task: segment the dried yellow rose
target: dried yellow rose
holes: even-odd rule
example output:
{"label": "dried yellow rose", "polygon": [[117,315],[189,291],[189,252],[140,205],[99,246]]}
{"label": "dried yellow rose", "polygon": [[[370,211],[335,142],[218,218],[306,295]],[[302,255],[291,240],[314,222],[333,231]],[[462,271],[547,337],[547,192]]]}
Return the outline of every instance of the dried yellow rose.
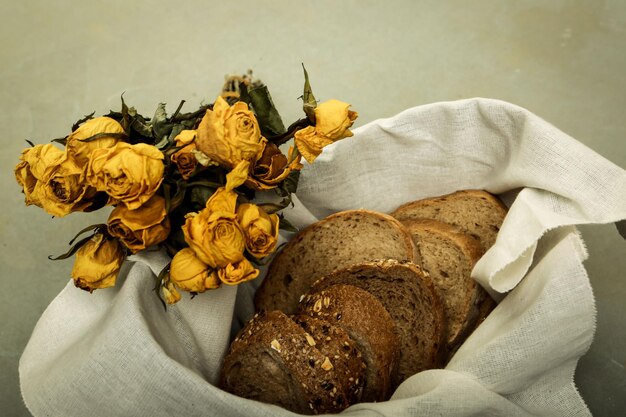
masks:
{"label": "dried yellow rose", "polygon": [[308,162],[312,163],[321,152],[324,147],[336,141],[354,135],[349,129],[352,125],[358,116],[357,112],[349,110],[350,104],[333,99],[318,105],[314,110],[316,123],[315,126],[310,126],[296,132],[294,136],[295,143],[299,151]]}
{"label": "dried yellow rose", "polygon": [[197,129],[196,147],[211,160],[218,162],[222,166],[231,168],[237,165],[242,160],[253,161],[262,151],[260,128],[255,116],[249,109],[247,104],[243,102],[237,102],[231,106],[221,97],[217,97],[212,110],[207,110]]}
{"label": "dried yellow rose", "polygon": [[183,226],[183,234],[187,243],[193,250],[197,257],[212,268],[224,267],[230,263],[236,262],[243,258],[243,254],[245,247],[245,239],[242,228],[237,221],[236,210],[237,194],[232,190],[247,179],[247,170],[249,165],[247,161],[241,161],[227,176],[227,182],[225,186],[218,189],[208,200],[205,208],[196,214],[189,214]]}
{"label": "dried yellow rose", "polygon": [[26,205],[34,205],[41,206],[38,196],[34,192],[38,182],[46,176],[55,167],[61,164],[67,158],[64,152],[52,144],[38,144],[33,147],[24,149],[20,155],[19,162],[14,169],[14,173],[17,181],[23,188]]}
{"label": "dried yellow rose", "polygon": [[125,206],[121,204],[116,207],[111,213],[108,220],[108,230],[111,235],[117,237],[129,249],[134,253],[162,242],[166,239],[170,231],[170,225],[165,206],[165,199],[159,195],[155,195],[140,207],[134,210],[130,210]]}
{"label": "dried yellow rose", "polygon": [[82,169],[72,160],[67,158],[65,153],[51,144],[39,145],[24,150],[14,171],[16,179],[23,188],[26,205],[35,204],[54,216],[62,217],[72,212],[85,210],[93,204],[90,200],[95,194],[96,190],[88,186],[82,178]]}
{"label": "dried yellow rose", "polygon": [[269,215],[262,209],[256,205],[246,203],[239,206],[237,213],[238,220],[245,234],[246,240],[246,248],[249,253],[256,258],[262,258],[272,253],[276,246],[278,240],[279,226],[279,217],[275,214]]}
{"label": "dried yellow rose", "polygon": [[[112,147],[119,142],[120,138],[113,136],[107,136],[107,134],[117,135],[124,134],[124,130],[120,123],[109,117],[98,117],[87,121],[80,126],[68,136],[66,143],[67,152],[69,157],[75,161],[78,166],[82,168],[87,165],[91,152],[96,149],[108,148]],[[89,141],[84,140],[95,136],[100,134],[102,136]]]}
{"label": "dried yellow rose", "polygon": [[254,268],[250,262],[244,258],[235,263],[231,263],[222,268],[218,269],[217,273],[221,282],[227,285],[237,285],[256,278],[259,274],[259,270]]}
{"label": "dried yellow rose", "polygon": [[201,293],[208,289],[213,289],[219,287],[219,280],[215,280],[214,271],[197,257],[192,249],[185,248],[176,253],[172,261],[170,267],[170,280],[179,288],[185,291]]}
{"label": "dried yellow rose", "polygon": [[115,284],[118,274],[125,257],[122,249],[117,240],[105,237],[103,233],[98,233],[85,244],[77,251],[74,265],[71,274],[76,286],[80,288],[91,292],[96,289],[111,287]]}
{"label": "dried yellow rose", "polygon": [[87,182],[99,191],[104,191],[115,201],[121,201],[131,210],[136,209],[151,198],[157,190],[163,180],[164,166],[163,162],[164,156],[156,147],[142,143],[133,145],[123,142],[118,142],[115,146],[108,148],[95,149],[92,153],[85,175]]}

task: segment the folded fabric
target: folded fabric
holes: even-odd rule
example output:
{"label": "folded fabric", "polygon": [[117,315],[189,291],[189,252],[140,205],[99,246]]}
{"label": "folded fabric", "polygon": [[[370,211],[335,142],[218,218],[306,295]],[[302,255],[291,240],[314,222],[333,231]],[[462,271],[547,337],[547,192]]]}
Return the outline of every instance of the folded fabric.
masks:
{"label": "folded fabric", "polygon": [[[474,187],[502,195],[512,205],[496,242],[475,267],[472,275],[502,302],[457,352],[445,369],[421,372],[405,381],[387,402],[356,404],[342,413],[349,416],[480,415],[522,416],[539,415],[591,415],[573,384],[573,373],[579,357],[588,349],[594,333],[595,311],[592,292],[582,263],[587,254],[574,225],[615,222],[626,218],[626,172],[525,109],[504,102],[482,98],[420,106],[356,129],[354,137],[330,145],[314,163],[302,171],[295,207],[284,211],[288,220],[302,227],[341,209],[363,208],[387,212],[408,201]],[[261,279],[235,287],[225,287],[183,300],[165,311],[152,290],[155,276],[169,260],[161,251],[145,251],[133,257],[116,288],[87,293],[74,288],[71,281],[44,312],[20,360],[21,389],[26,405],[35,416],[53,415],[74,416],[290,416],[294,414],[278,407],[236,397],[215,387],[221,363],[231,337],[253,313],[252,296]]]}

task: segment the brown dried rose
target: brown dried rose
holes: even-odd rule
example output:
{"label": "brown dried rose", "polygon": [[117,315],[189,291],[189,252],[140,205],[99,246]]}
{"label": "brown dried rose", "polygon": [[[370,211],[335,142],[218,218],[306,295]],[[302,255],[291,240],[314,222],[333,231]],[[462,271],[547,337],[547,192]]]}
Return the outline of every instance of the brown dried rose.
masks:
{"label": "brown dried rose", "polygon": [[175,137],[175,147],[183,147],[171,156],[171,160],[177,167],[181,175],[185,180],[189,179],[191,175],[194,171],[198,163],[198,161],[193,151],[196,150],[196,146],[195,142],[196,134],[196,130],[184,130]]}
{"label": "brown dried rose", "polygon": [[299,154],[294,158],[292,154],[294,149],[290,149],[288,157],[284,155],[276,145],[262,138],[263,150],[259,157],[254,163],[249,177],[246,183],[248,187],[258,190],[267,190],[277,187],[294,170],[299,170],[303,167],[300,162],[301,158]]}

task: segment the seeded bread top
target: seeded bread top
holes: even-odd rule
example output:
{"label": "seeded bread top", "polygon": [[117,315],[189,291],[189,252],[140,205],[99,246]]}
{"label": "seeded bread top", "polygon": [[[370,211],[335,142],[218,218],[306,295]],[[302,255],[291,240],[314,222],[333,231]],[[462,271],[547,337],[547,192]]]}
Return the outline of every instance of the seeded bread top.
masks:
{"label": "seeded bread top", "polygon": [[420,200],[404,204],[391,213],[392,216],[402,221],[428,218],[454,225],[479,240],[484,252],[494,244],[501,225],[507,212],[506,206],[495,196],[483,190],[463,190],[447,195]]}
{"label": "seeded bread top", "polygon": [[396,383],[393,388],[409,377],[423,370],[434,368],[440,366],[441,354],[440,348],[443,342],[444,328],[443,307],[429,275],[423,272],[420,267],[409,262],[401,262],[394,260],[381,260],[356,265],[331,273],[316,282],[312,291],[319,291],[335,284],[344,284],[356,286],[368,292],[378,299],[393,318],[401,349]]}
{"label": "seeded bread top", "polygon": [[337,213],[309,226],[295,236],[272,261],[265,279],[255,295],[255,303],[257,310],[280,310],[292,315],[297,309],[299,299],[310,287],[315,280],[334,271],[357,263],[381,259],[397,259],[401,261],[418,262],[419,256],[411,237],[399,221],[385,214],[364,210],[350,210]]}
{"label": "seeded bread top", "polygon": [[365,382],[362,399],[366,402],[377,401],[384,401],[389,398],[393,384],[393,377],[396,373],[400,349],[399,341],[393,319],[378,299],[366,291],[354,286],[340,284],[331,286],[314,293],[307,294],[301,302],[301,312],[316,317],[320,317],[346,330],[359,349],[367,366]]}
{"label": "seeded bread top", "polygon": [[352,341],[344,336],[336,337],[339,333],[333,329],[329,332],[332,341],[318,341],[291,318],[279,311],[258,315],[244,326],[231,345],[231,349],[225,358],[219,385],[225,390],[239,396],[282,406],[290,410],[303,414],[313,414],[338,412],[349,406],[349,400],[342,388],[355,385],[354,393],[360,393],[360,381],[354,384],[349,379],[363,379],[364,370],[362,362],[357,358],[359,365],[346,369],[340,366],[341,373],[336,371],[337,358],[328,358],[328,352],[334,352],[339,348],[330,348],[336,344],[342,344],[341,350],[347,349],[352,358],[356,358],[358,353]]}

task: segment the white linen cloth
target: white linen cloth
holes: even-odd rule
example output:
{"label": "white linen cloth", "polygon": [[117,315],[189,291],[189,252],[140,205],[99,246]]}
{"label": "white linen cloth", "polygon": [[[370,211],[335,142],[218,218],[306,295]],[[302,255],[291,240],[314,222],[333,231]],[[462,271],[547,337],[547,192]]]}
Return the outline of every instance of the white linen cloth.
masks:
{"label": "white linen cloth", "polygon": [[[355,129],[355,136],[327,147],[315,163],[303,169],[295,207],[284,212],[291,222],[302,227],[335,211],[358,207],[387,212],[405,202],[464,189],[486,189],[512,203],[495,245],[480,259],[473,272],[474,277],[502,302],[464,344],[445,369],[424,371],[403,382],[389,402],[356,404],[342,413],[348,416],[473,416],[589,416],[589,411],[574,386],[573,374],[578,360],[590,346],[595,326],[595,306],[583,260],[588,256],[574,225],[615,222],[626,218],[626,172],[530,112],[508,103],[487,99],[473,99],[420,106]],[[86,293],[69,283],[42,315],[20,360],[21,389],[26,405],[35,416],[286,416],[295,415],[281,408],[236,397],[215,387],[221,362],[233,333],[253,314],[252,296],[261,279],[236,287],[223,287],[183,301],[165,311],[153,292],[154,277],[169,260],[161,252],[147,251],[134,257],[115,288]]]}

